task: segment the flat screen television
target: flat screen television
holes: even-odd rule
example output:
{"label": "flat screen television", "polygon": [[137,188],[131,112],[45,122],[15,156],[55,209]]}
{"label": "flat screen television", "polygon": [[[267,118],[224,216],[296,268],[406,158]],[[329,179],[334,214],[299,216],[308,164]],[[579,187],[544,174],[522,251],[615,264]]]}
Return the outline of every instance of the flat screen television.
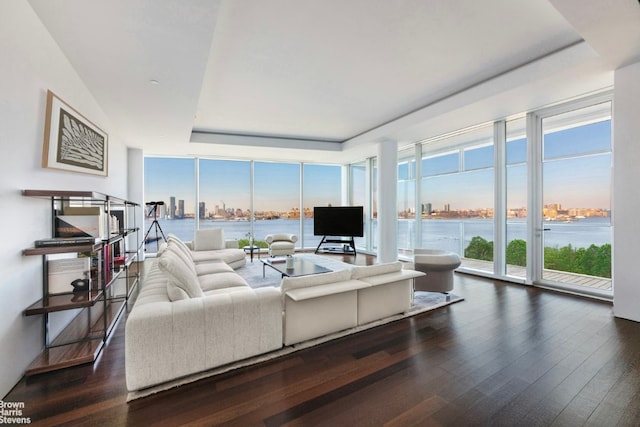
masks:
{"label": "flat screen television", "polygon": [[363,237],[363,206],[347,206],[345,207],[314,207],[314,235],[319,236],[338,236]]}

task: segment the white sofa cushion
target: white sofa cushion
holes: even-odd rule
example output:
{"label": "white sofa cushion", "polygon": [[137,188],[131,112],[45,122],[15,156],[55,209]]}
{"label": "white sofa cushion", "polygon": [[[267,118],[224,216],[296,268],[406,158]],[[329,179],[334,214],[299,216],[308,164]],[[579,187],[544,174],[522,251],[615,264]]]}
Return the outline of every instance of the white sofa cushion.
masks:
{"label": "white sofa cushion", "polygon": [[392,282],[388,282],[381,286],[373,286],[366,288],[358,289],[358,325],[362,325],[373,321],[397,314],[407,312],[411,307],[411,298],[413,290],[412,279],[406,279]]}
{"label": "white sofa cushion", "polygon": [[354,266],[351,270],[351,279],[361,279],[367,277],[374,276],[402,270],[402,262],[397,261],[395,262],[387,263],[364,266]]}
{"label": "white sofa cushion", "polygon": [[198,279],[200,288],[205,292],[217,289],[236,287],[249,287],[245,279],[236,273],[232,271],[230,272],[221,272],[199,276]]}
{"label": "white sofa cushion", "polygon": [[198,276],[209,274],[225,272],[233,272],[234,270],[226,263],[220,259],[213,259],[208,262],[204,262],[196,264],[195,265],[196,272]]}
{"label": "white sofa cushion", "polygon": [[201,297],[204,295],[199,283],[198,278],[193,269],[187,264],[174,252],[169,250],[165,250],[158,260],[158,265],[161,271],[165,273],[174,284],[179,287],[191,298]]}
{"label": "white sofa cushion", "polygon": [[328,295],[318,298],[307,299],[300,301],[294,301],[289,298],[285,298],[285,310],[283,340],[285,345],[290,345],[357,326],[357,291],[351,291]]}
{"label": "white sofa cushion", "polygon": [[294,289],[327,284],[346,281],[350,280],[351,276],[351,272],[348,269],[339,271],[305,276],[293,277],[284,277],[281,282],[281,291],[283,295],[288,291]]}
{"label": "white sofa cushion", "polygon": [[196,230],[193,244],[194,250],[198,251],[211,250],[216,250],[225,249],[226,246],[223,229],[219,228],[209,229]]}

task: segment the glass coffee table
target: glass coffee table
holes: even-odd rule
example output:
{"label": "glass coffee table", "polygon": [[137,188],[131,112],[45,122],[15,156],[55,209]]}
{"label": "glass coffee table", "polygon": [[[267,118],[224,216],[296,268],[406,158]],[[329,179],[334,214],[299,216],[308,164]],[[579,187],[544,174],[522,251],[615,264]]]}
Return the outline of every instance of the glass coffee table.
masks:
{"label": "glass coffee table", "polygon": [[263,277],[265,277],[265,267],[268,266],[279,272],[284,277],[294,277],[331,272],[332,270],[318,265],[308,260],[293,256],[293,268],[286,268],[286,259],[274,258],[259,259],[263,264]]}

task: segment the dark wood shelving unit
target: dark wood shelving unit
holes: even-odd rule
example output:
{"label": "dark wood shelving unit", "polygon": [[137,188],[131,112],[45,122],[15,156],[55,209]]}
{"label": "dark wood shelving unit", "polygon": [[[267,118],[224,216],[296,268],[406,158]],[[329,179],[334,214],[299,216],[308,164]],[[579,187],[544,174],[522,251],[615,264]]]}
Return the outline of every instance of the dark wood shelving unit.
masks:
{"label": "dark wood shelving unit", "polygon": [[[52,216],[52,234],[55,238],[55,217],[67,207],[98,207],[110,218],[112,212],[120,211],[124,222],[117,230],[112,230],[109,219],[100,225],[106,228],[100,232],[103,238],[97,238],[95,243],[65,245],[29,248],[22,251],[24,256],[41,256],[43,260],[43,296],[23,311],[26,316],[42,315],[44,338],[44,349],[26,370],[25,375],[33,375],[87,363],[92,363],[97,357],[139,281],[139,269],[136,258],[140,248],[139,228],[136,224],[136,211],[138,204],[96,192],[84,191],[23,190],[23,196],[50,199]],[[90,290],[59,293],[50,293],[48,283],[47,261],[50,257],[76,253],[92,257],[92,277]],[[78,310],[76,314],[56,337],[50,337],[50,315],[68,310]],[[114,256],[116,245],[121,253],[119,257]],[[128,246],[127,241],[133,235],[134,244]]]}

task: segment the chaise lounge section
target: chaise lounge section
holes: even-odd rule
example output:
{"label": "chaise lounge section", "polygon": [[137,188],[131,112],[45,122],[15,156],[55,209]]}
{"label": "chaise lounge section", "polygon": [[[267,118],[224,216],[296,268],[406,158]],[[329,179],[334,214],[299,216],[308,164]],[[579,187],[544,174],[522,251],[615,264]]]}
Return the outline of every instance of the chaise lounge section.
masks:
{"label": "chaise lounge section", "polygon": [[279,289],[273,288],[252,289],[232,268],[217,258],[207,259],[201,258],[197,264],[191,257],[195,252],[177,238],[171,237],[146,274],[133,309],[127,319],[125,337],[126,381],[129,390],[137,390],[277,349],[282,346],[282,314]]}

